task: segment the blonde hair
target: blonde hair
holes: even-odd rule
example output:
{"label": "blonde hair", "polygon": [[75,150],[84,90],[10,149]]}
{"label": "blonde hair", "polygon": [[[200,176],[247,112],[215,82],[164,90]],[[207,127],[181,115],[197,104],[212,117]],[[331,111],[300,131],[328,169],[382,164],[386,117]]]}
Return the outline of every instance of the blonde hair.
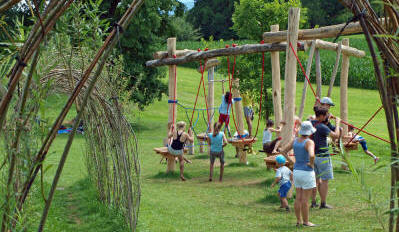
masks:
{"label": "blonde hair", "polygon": [[177,121],[177,129],[183,129],[186,125],[187,124],[183,121],[179,121],[178,123]]}

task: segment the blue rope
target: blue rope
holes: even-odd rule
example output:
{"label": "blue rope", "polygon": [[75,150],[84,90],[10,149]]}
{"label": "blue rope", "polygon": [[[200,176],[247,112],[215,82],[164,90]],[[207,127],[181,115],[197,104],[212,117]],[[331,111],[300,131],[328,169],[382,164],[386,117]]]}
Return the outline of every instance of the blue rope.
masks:
{"label": "blue rope", "polygon": [[[207,108],[209,109],[203,108],[196,108],[195,111],[204,111],[213,109],[214,110],[219,108],[217,107],[213,107],[215,108]],[[177,102],[176,104],[181,107],[185,110],[194,110],[194,108],[186,107],[183,105]]]}

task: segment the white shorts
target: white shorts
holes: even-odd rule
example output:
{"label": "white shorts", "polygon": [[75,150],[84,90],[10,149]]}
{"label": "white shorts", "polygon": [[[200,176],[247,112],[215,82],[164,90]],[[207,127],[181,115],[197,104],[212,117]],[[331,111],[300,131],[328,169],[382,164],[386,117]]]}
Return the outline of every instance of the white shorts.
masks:
{"label": "white shorts", "polygon": [[316,187],[316,183],[315,172],[313,171],[295,170],[293,172],[293,176],[294,184],[296,188],[301,188],[305,190],[314,188]]}

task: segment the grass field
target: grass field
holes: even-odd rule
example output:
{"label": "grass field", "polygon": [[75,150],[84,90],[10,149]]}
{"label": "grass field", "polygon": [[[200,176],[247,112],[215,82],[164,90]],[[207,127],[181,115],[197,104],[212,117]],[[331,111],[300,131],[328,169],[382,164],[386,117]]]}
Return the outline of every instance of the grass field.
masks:
{"label": "grass field", "polygon": [[[207,155],[198,153],[188,157],[194,162],[185,166],[186,183],[179,181],[178,173],[165,175],[166,164],[160,164],[160,157],[151,150],[162,145],[162,141],[166,133],[166,125],[168,114],[168,105],[165,97],[134,116],[134,126],[139,138],[141,169],[142,196],[138,226],[139,231],[295,231],[295,215],[278,210],[279,202],[275,189],[269,187],[273,180],[274,172],[266,170],[263,154],[249,155],[248,159],[250,164],[246,166],[239,165],[231,146],[226,147],[226,168],[223,182],[208,182],[209,162]],[[382,231],[379,219],[386,225],[387,216],[375,217],[388,208],[390,173],[387,167],[389,159],[389,145],[365,135],[372,152],[381,157],[382,168],[375,170],[372,159],[359,151],[351,152],[351,159],[357,170],[363,173],[362,178],[365,184],[361,184],[351,174],[339,170],[339,157],[334,157],[335,167],[335,180],[331,182],[328,203],[336,207],[332,210],[311,210],[311,221],[321,226],[311,231]],[[84,139],[80,134],[75,141],[65,168],[51,209],[46,231],[127,231],[122,218],[116,210],[109,208],[98,202],[94,188],[88,180],[84,160]],[[357,89],[351,88],[349,92],[349,121],[360,127],[380,105],[377,91]],[[180,103],[188,107],[192,107],[200,78],[200,74],[193,69],[187,68],[178,68],[178,98]],[[29,210],[31,214],[29,220],[32,226],[29,230],[36,230],[42,202],[39,189],[35,187],[33,193]],[[57,163],[67,138],[64,134],[56,138],[56,141],[44,166]],[[387,139],[386,125],[383,112],[366,128],[372,132]],[[56,114],[62,106],[61,99],[53,98],[49,112],[49,117]],[[331,109],[333,114],[339,115],[339,88],[335,88],[332,97],[337,106]],[[312,114],[313,98],[309,90],[305,115]],[[219,82],[215,86],[215,105],[220,105],[221,88]],[[200,131],[205,130],[205,123],[201,114],[195,130]],[[46,172],[45,182],[50,183],[55,167]],[[297,83],[297,104],[299,104],[303,83]],[[187,120],[184,110],[179,108],[177,120]],[[205,107],[204,99],[201,94],[198,107]],[[261,145],[259,141],[254,145],[256,150],[260,149]],[[261,121],[259,139],[265,123]],[[215,176],[219,174],[217,161]],[[323,85],[323,93],[327,91],[327,87]],[[293,207],[292,199],[289,204]]]}

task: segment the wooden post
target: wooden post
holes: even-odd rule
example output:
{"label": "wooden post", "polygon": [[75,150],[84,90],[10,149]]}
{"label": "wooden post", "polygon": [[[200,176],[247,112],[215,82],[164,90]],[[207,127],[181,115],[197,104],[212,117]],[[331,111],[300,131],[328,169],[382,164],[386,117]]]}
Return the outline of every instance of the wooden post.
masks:
{"label": "wooden post", "polygon": [[299,24],[300,12],[300,8],[289,8],[288,24],[288,28],[287,39],[288,44],[286,52],[285,78],[285,82],[284,109],[284,120],[286,124],[282,130],[282,144],[283,146],[290,142],[293,138],[294,119],[295,109],[296,78],[297,70],[297,62],[294,54],[289,44],[291,44],[295,52],[297,52],[297,43]]}
{"label": "wooden post", "polygon": [[[279,52],[271,52],[272,75],[272,95],[274,111],[275,119],[275,125],[279,125],[282,120],[282,116],[281,97],[281,93],[280,72],[280,67]],[[277,24],[271,26],[271,32],[275,32],[279,31],[279,25]]]}
{"label": "wooden post", "polygon": [[334,67],[330,81],[330,85],[328,90],[327,97],[331,97],[333,87],[337,73],[339,65],[339,62],[342,50],[342,42],[339,42],[338,45],[337,53]]}
{"label": "wooden post", "polygon": [[[312,41],[310,48],[308,60],[307,59],[306,75],[309,79],[312,66],[313,58],[315,50],[315,41]],[[308,82],[306,78],[307,77],[305,77],[303,89],[302,94],[301,105],[299,110],[299,114],[298,116],[301,121],[302,121],[306,97]]]}
{"label": "wooden post", "polygon": [[[177,86],[175,82],[175,78],[176,72],[175,74],[176,65],[169,65],[169,100],[174,100],[174,98],[177,99]],[[167,46],[168,54],[169,58],[172,58],[176,51],[176,38],[168,38],[167,41]],[[177,113],[177,105],[172,103],[169,103],[169,112],[168,123],[172,122],[174,124],[176,123]],[[176,80],[177,82],[177,77]],[[174,119],[173,117],[174,114]]]}
{"label": "wooden post", "polygon": [[320,50],[318,49],[316,49],[315,51],[315,55],[316,73],[316,93],[317,97],[321,98],[322,86],[321,68],[320,54]]}
{"label": "wooden post", "polygon": [[[347,122],[348,120],[348,112],[347,97],[348,99],[347,92],[348,82],[349,62],[349,56],[343,53],[342,58],[342,62],[340,80],[340,116],[342,120]],[[347,135],[348,133],[348,129],[347,125],[343,124],[340,125],[343,127],[343,135]],[[343,45],[349,46],[349,40],[350,39],[346,38],[342,40],[342,45]]]}
{"label": "wooden post", "polygon": [[173,172],[174,172],[175,168],[175,157],[171,155],[168,155],[167,160],[167,168],[166,173]]}
{"label": "wooden post", "polygon": [[[244,134],[244,116],[242,103],[240,94],[239,89],[239,79],[236,77],[233,81],[232,97],[235,99],[234,105],[235,113],[235,117],[237,125],[237,129],[240,136]],[[247,163],[247,160],[246,151],[243,150],[243,147],[238,147],[238,155],[241,163]],[[234,123],[232,119],[231,121],[233,123]]]}

